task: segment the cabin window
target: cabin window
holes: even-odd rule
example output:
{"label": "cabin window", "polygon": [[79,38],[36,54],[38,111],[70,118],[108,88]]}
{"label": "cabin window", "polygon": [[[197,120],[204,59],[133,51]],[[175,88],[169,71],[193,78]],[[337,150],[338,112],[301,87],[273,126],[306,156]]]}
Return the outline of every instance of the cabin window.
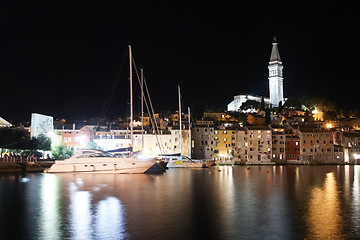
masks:
{"label": "cabin window", "polygon": [[107,166],[107,164],[103,164],[103,166]]}
{"label": "cabin window", "polygon": [[84,165],[84,167],[87,167],[87,165]]}

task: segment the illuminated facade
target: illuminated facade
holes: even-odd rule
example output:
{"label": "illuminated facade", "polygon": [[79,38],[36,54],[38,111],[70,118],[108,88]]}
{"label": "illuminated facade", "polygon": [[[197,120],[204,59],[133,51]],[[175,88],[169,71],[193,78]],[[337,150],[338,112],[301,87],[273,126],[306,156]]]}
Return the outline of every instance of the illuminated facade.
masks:
{"label": "illuminated facade", "polygon": [[269,73],[269,82],[270,100],[270,104],[274,107],[278,107],[279,103],[284,104],[283,89],[283,71],[282,73],[283,68],[279,52],[277,45],[276,38],[274,38],[274,40],[270,59],[269,66],[268,65]]}
{"label": "illuminated facade", "polygon": [[212,126],[198,126],[192,129],[192,131],[193,146],[192,147],[192,157],[196,159],[213,159],[214,157],[214,127]]}
{"label": "illuminated facade", "polygon": [[271,161],[272,145],[272,132],[270,127],[260,126],[247,126],[249,127],[242,128],[237,131],[234,143],[235,147],[234,155],[236,163],[251,164],[271,164],[275,163]]}
{"label": "illuminated facade", "polygon": [[286,137],[285,145],[286,159],[288,161],[293,161],[298,162],[296,161],[300,160],[300,138],[293,134],[287,134]]}
{"label": "illuminated facade", "polygon": [[304,162],[313,163],[334,163],[338,161],[335,157],[334,152],[334,132],[317,128],[311,128],[301,127],[296,129],[297,133],[300,139],[300,160]]}
{"label": "illuminated facade", "polygon": [[13,125],[11,124],[4,119],[0,117],[0,127],[10,127]]}
{"label": "illuminated facade", "polygon": [[67,129],[55,130],[56,132],[60,132],[61,136],[62,136],[62,140],[65,146],[69,148],[77,147],[78,148],[85,148],[86,146],[90,141],[90,130],[85,126],[80,129],[75,129],[75,124],[73,128],[74,129]]}
{"label": "illuminated facade", "polygon": [[286,140],[284,128],[273,128],[272,131],[272,160],[285,160],[285,142]]}
{"label": "illuminated facade", "polygon": [[[255,101],[260,103],[262,100],[262,96],[249,95],[245,94],[242,94],[234,96],[234,100],[230,103],[227,106],[227,111],[240,111],[240,108],[242,104],[249,100]],[[268,105],[270,104],[270,99],[265,97],[264,98],[264,103]]]}
{"label": "illuminated facade", "polygon": [[232,144],[233,134],[237,133],[236,132],[235,130],[222,129],[218,129],[214,131],[214,144],[215,142],[214,151],[214,158],[216,162],[216,163],[223,164],[232,164],[233,162],[233,153]]}

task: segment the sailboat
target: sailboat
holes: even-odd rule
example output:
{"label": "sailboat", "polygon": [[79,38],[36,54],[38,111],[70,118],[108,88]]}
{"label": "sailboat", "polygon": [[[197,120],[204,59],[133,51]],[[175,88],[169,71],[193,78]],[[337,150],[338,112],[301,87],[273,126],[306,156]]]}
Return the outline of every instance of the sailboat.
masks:
{"label": "sailboat", "polygon": [[79,149],[71,158],[64,160],[57,160],[50,168],[45,170],[46,173],[86,172],[93,173],[145,173],[162,172],[166,171],[153,159],[143,159],[133,153],[133,109],[132,68],[132,56],[131,47],[129,44],[130,75],[130,114],[131,142],[131,150],[129,156],[123,157],[117,157],[111,153],[98,150],[88,149]]}
{"label": "sailboat", "polygon": [[181,97],[180,86],[178,86],[179,106],[179,141],[180,153],[176,154],[164,155],[165,158],[168,162],[167,167],[170,168],[206,168],[211,166],[214,162],[214,160],[201,160],[191,159],[191,127],[190,108],[188,108],[189,130],[189,156],[183,156],[182,153],[182,122],[181,101]]}

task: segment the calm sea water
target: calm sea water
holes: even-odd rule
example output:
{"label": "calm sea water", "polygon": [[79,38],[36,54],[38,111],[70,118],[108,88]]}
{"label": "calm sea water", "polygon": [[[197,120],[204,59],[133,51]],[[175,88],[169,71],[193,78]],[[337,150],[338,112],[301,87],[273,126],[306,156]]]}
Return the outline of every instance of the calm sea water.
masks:
{"label": "calm sea water", "polygon": [[46,174],[0,175],[0,239],[180,239],[360,239],[360,166],[253,166],[248,169],[244,166],[218,166],[207,169],[170,169],[164,175],[66,174]]}

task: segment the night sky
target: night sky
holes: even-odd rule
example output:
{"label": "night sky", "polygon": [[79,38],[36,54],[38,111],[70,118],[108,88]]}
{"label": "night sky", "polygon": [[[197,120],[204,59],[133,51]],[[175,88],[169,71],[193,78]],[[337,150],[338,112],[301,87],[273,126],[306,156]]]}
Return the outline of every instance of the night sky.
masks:
{"label": "night sky", "polygon": [[[0,3],[0,49],[1,107],[0,116],[9,121],[29,121],[32,112],[80,120],[101,115],[104,104],[117,76],[119,81],[106,116],[113,118],[128,115],[128,44],[132,45],[134,58],[138,67],[143,67],[156,111],[176,110],[178,105],[177,85],[181,86],[184,106],[190,106],[196,112],[202,111],[205,104],[224,110],[236,94],[245,93],[268,96],[268,65],[274,36],[276,36],[284,68],[284,97],[299,97],[305,95],[316,95],[325,96],[342,104],[359,105],[358,94],[359,33],[357,8],[342,1],[329,1],[318,3],[311,1],[269,1],[265,3],[257,1],[233,1],[223,0],[216,3],[188,1],[130,1],[100,1],[96,3],[70,1],[49,1],[42,3],[11,1]],[[139,100],[135,99],[135,112],[139,109]],[[136,87],[133,93],[138,94],[140,88]]]}

